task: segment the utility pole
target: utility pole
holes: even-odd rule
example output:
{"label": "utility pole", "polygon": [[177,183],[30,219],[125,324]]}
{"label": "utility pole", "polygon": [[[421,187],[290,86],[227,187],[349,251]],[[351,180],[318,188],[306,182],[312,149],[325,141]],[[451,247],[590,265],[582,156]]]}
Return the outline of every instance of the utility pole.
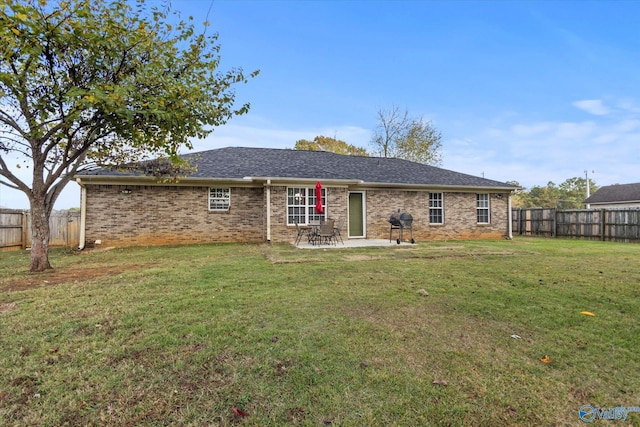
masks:
{"label": "utility pole", "polygon": [[[588,176],[588,170],[584,170],[586,182],[586,198],[588,199],[590,196],[590,184]],[[590,209],[590,204],[587,203],[586,206],[587,209]],[[593,169],[592,171],[592,175],[594,173]]]}

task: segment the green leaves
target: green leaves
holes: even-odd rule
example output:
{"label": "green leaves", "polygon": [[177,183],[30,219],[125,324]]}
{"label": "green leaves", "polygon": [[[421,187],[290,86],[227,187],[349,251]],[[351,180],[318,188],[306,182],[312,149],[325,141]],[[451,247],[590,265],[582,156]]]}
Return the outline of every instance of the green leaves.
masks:
{"label": "green leaves", "polygon": [[[235,115],[244,114],[249,110],[249,103],[234,108],[235,96],[233,86],[255,77],[259,71],[244,75],[241,68],[220,72],[217,36],[197,33],[192,23],[170,21],[168,8],[148,8],[143,1],[138,1],[134,10],[126,0],[116,0],[107,4],[85,0],[23,2],[16,0],[7,0],[0,12],[1,36],[0,95],[3,105],[11,104],[19,107],[6,115],[12,115],[11,125],[28,140],[34,161],[51,149],[50,143],[61,144],[89,154],[88,162],[99,152],[101,162],[106,161],[105,153],[109,153],[114,162],[121,162],[124,157],[114,154],[118,147],[136,159],[163,153],[174,154],[193,137],[203,137]],[[8,119],[0,121],[0,126],[8,126]],[[57,140],[45,140],[55,134]]]}

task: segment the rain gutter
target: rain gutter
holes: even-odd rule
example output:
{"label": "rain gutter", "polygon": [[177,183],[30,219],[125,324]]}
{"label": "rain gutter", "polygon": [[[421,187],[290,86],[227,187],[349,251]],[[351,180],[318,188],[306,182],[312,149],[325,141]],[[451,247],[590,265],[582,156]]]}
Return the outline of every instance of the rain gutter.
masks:
{"label": "rain gutter", "polygon": [[93,176],[86,175],[82,176],[76,176],[76,182],[80,183],[91,184],[114,185],[132,184],[130,185],[152,185],[165,186],[169,185],[180,186],[192,186],[195,184],[209,184],[213,182],[223,182],[242,183],[247,184],[251,182],[244,178],[180,178],[175,182],[165,182],[153,177],[114,176]]}
{"label": "rain gutter", "polygon": [[462,192],[477,191],[491,192],[495,193],[500,192],[513,192],[518,188],[499,186],[468,186],[458,185],[436,184],[416,184],[396,183],[362,182],[362,188],[378,188],[409,189],[416,190],[445,190]]}
{"label": "rain gutter", "polygon": [[512,221],[513,223],[512,209],[512,205],[511,194],[510,192],[507,199],[508,207],[508,239],[511,240],[513,239],[513,229],[512,231],[513,226]]}
{"label": "rain gutter", "polygon": [[266,188],[266,234],[267,242],[270,243],[271,241],[271,185],[271,181],[272,180],[268,179],[265,186]]}

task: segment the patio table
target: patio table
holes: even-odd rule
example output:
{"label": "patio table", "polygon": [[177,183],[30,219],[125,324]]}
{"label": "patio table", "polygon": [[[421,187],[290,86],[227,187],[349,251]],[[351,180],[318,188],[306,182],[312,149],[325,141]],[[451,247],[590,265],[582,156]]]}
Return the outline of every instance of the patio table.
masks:
{"label": "patio table", "polygon": [[307,229],[307,235],[309,243],[315,245],[315,242],[318,236],[320,224],[320,221],[310,221],[308,226],[306,227]]}

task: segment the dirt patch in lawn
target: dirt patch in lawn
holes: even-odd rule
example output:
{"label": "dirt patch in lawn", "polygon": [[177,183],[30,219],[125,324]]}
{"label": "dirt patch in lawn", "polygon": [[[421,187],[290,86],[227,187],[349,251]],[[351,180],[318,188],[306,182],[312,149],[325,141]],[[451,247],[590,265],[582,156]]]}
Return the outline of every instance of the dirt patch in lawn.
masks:
{"label": "dirt patch in lawn", "polygon": [[72,268],[52,269],[44,272],[29,274],[18,278],[14,278],[0,283],[0,291],[5,292],[26,290],[46,286],[54,286],[63,283],[78,283],[87,281],[107,275],[116,275],[125,271],[141,269],[142,265],[125,265],[127,266],[109,267],[81,268]]}

